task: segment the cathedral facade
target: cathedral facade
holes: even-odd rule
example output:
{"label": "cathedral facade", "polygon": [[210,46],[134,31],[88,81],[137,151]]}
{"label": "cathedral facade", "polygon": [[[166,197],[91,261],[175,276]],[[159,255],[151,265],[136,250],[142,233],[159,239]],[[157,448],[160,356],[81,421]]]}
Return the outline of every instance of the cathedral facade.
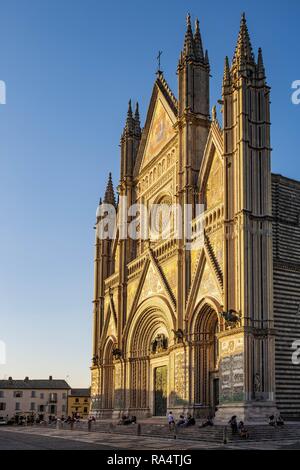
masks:
{"label": "cathedral facade", "polygon": [[[178,65],[178,98],[172,93],[161,71],[157,73],[144,128],[141,129],[138,105],[133,112],[130,102],[125,126],[121,139],[121,164],[118,194],[120,199],[125,197],[129,205],[142,204],[150,208],[153,204],[178,205],[182,210],[184,227],[186,207],[192,210],[190,240],[197,232],[199,220],[195,210],[198,204],[205,209],[201,221],[203,232],[202,242],[192,250],[188,248],[187,236],[152,239],[121,237],[119,225],[113,237],[99,238],[97,233],[95,247],[95,283],[93,309],[93,346],[91,400],[91,411],[99,417],[118,417],[124,412],[141,417],[165,416],[169,409],[176,415],[186,411],[198,416],[216,413],[216,418],[222,421],[234,414],[245,420],[261,420],[278,411],[288,417],[300,417],[300,366],[293,361],[293,352],[300,337],[300,183],[271,173],[270,118],[270,89],[267,83],[261,48],[254,56],[245,17],[243,14],[232,63],[226,56],[220,105],[222,118],[218,120],[215,106],[211,112],[209,96],[210,66],[208,53],[204,52],[198,20],[193,29],[188,15],[183,48]],[[110,175],[102,205],[109,204],[115,208],[119,221],[121,208],[116,199]],[[103,218],[103,214],[97,218],[96,228]],[[129,224],[132,218],[128,215],[125,222]]]}

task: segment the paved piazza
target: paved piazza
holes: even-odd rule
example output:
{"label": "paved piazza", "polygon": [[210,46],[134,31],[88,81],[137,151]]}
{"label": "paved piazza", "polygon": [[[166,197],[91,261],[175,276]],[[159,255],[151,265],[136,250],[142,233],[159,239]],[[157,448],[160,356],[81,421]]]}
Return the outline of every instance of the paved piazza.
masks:
{"label": "paved piazza", "polygon": [[251,442],[239,442],[226,445],[210,442],[199,442],[184,440],[159,439],[151,437],[120,435],[116,435],[105,433],[92,432],[49,429],[27,428],[0,428],[0,450],[129,450],[178,450],[221,450],[225,449],[230,450],[259,450],[300,449],[300,441],[296,440]]}

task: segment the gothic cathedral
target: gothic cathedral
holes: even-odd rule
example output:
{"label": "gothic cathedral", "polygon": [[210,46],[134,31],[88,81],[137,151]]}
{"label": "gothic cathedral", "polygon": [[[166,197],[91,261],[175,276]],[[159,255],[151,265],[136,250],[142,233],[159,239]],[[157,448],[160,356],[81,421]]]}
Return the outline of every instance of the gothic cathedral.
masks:
{"label": "gothic cathedral", "polygon": [[[197,249],[187,250],[185,237],[150,240],[123,238],[116,231],[116,236],[102,240],[96,237],[95,256],[95,286],[93,307],[92,412],[102,418],[117,418],[124,412],[140,417],[163,416],[171,409],[175,416],[183,412],[191,412],[195,417],[214,413],[221,423],[234,414],[247,421],[264,419],[278,410],[286,417],[300,417],[300,366],[292,362],[293,348],[300,338],[300,182],[271,173],[270,118],[270,89],[267,83],[261,48],[254,56],[244,14],[241,20],[237,43],[232,62],[225,58],[221,105],[222,119],[218,120],[215,106],[210,113],[209,89],[210,67],[208,52],[204,52],[198,20],[193,30],[188,14],[184,44],[178,64],[178,98],[172,93],[161,71],[157,73],[144,128],[141,129],[138,104],[133,112],[130,102],[125,126],[121,139],[121,163],[118,197],[126,196],[128,204],[141,203],[148,207],[155,203],[178,204],[184,212],[187,206],[204,205],[203,242]],[[103,203],[114,205],[119,216],[120,207],[116,199],[110,175]],[[197,228],[198,220],[195,214],[191,224],[192,236]]]}

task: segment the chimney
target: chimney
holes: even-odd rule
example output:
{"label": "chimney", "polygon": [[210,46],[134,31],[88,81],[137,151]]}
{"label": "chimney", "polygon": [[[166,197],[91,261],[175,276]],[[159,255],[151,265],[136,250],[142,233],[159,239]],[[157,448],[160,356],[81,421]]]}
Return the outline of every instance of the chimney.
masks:
{"label": "chimney", "polygon": [[26,382],[30,381],[29,380],[29,377],[27,375],[24,380]]}
{"label": "chimney", "polygon": [[8,380],[10,382],[12,382],[13,378],[12,380],[12,377],[9,377]]}
{"label": "chimney", "polygon": [[52,375],[50,375],[49,378],[50,382],[53,378]]}

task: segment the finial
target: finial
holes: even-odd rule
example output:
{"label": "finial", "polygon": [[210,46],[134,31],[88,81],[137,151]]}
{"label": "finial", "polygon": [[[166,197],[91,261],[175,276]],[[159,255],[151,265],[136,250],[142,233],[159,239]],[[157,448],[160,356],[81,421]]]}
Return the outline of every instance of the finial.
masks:
{"label": "finial", "polygon": [[190,13],[188,13],[186,19],[187,27],[191,27],[191,17]]}

